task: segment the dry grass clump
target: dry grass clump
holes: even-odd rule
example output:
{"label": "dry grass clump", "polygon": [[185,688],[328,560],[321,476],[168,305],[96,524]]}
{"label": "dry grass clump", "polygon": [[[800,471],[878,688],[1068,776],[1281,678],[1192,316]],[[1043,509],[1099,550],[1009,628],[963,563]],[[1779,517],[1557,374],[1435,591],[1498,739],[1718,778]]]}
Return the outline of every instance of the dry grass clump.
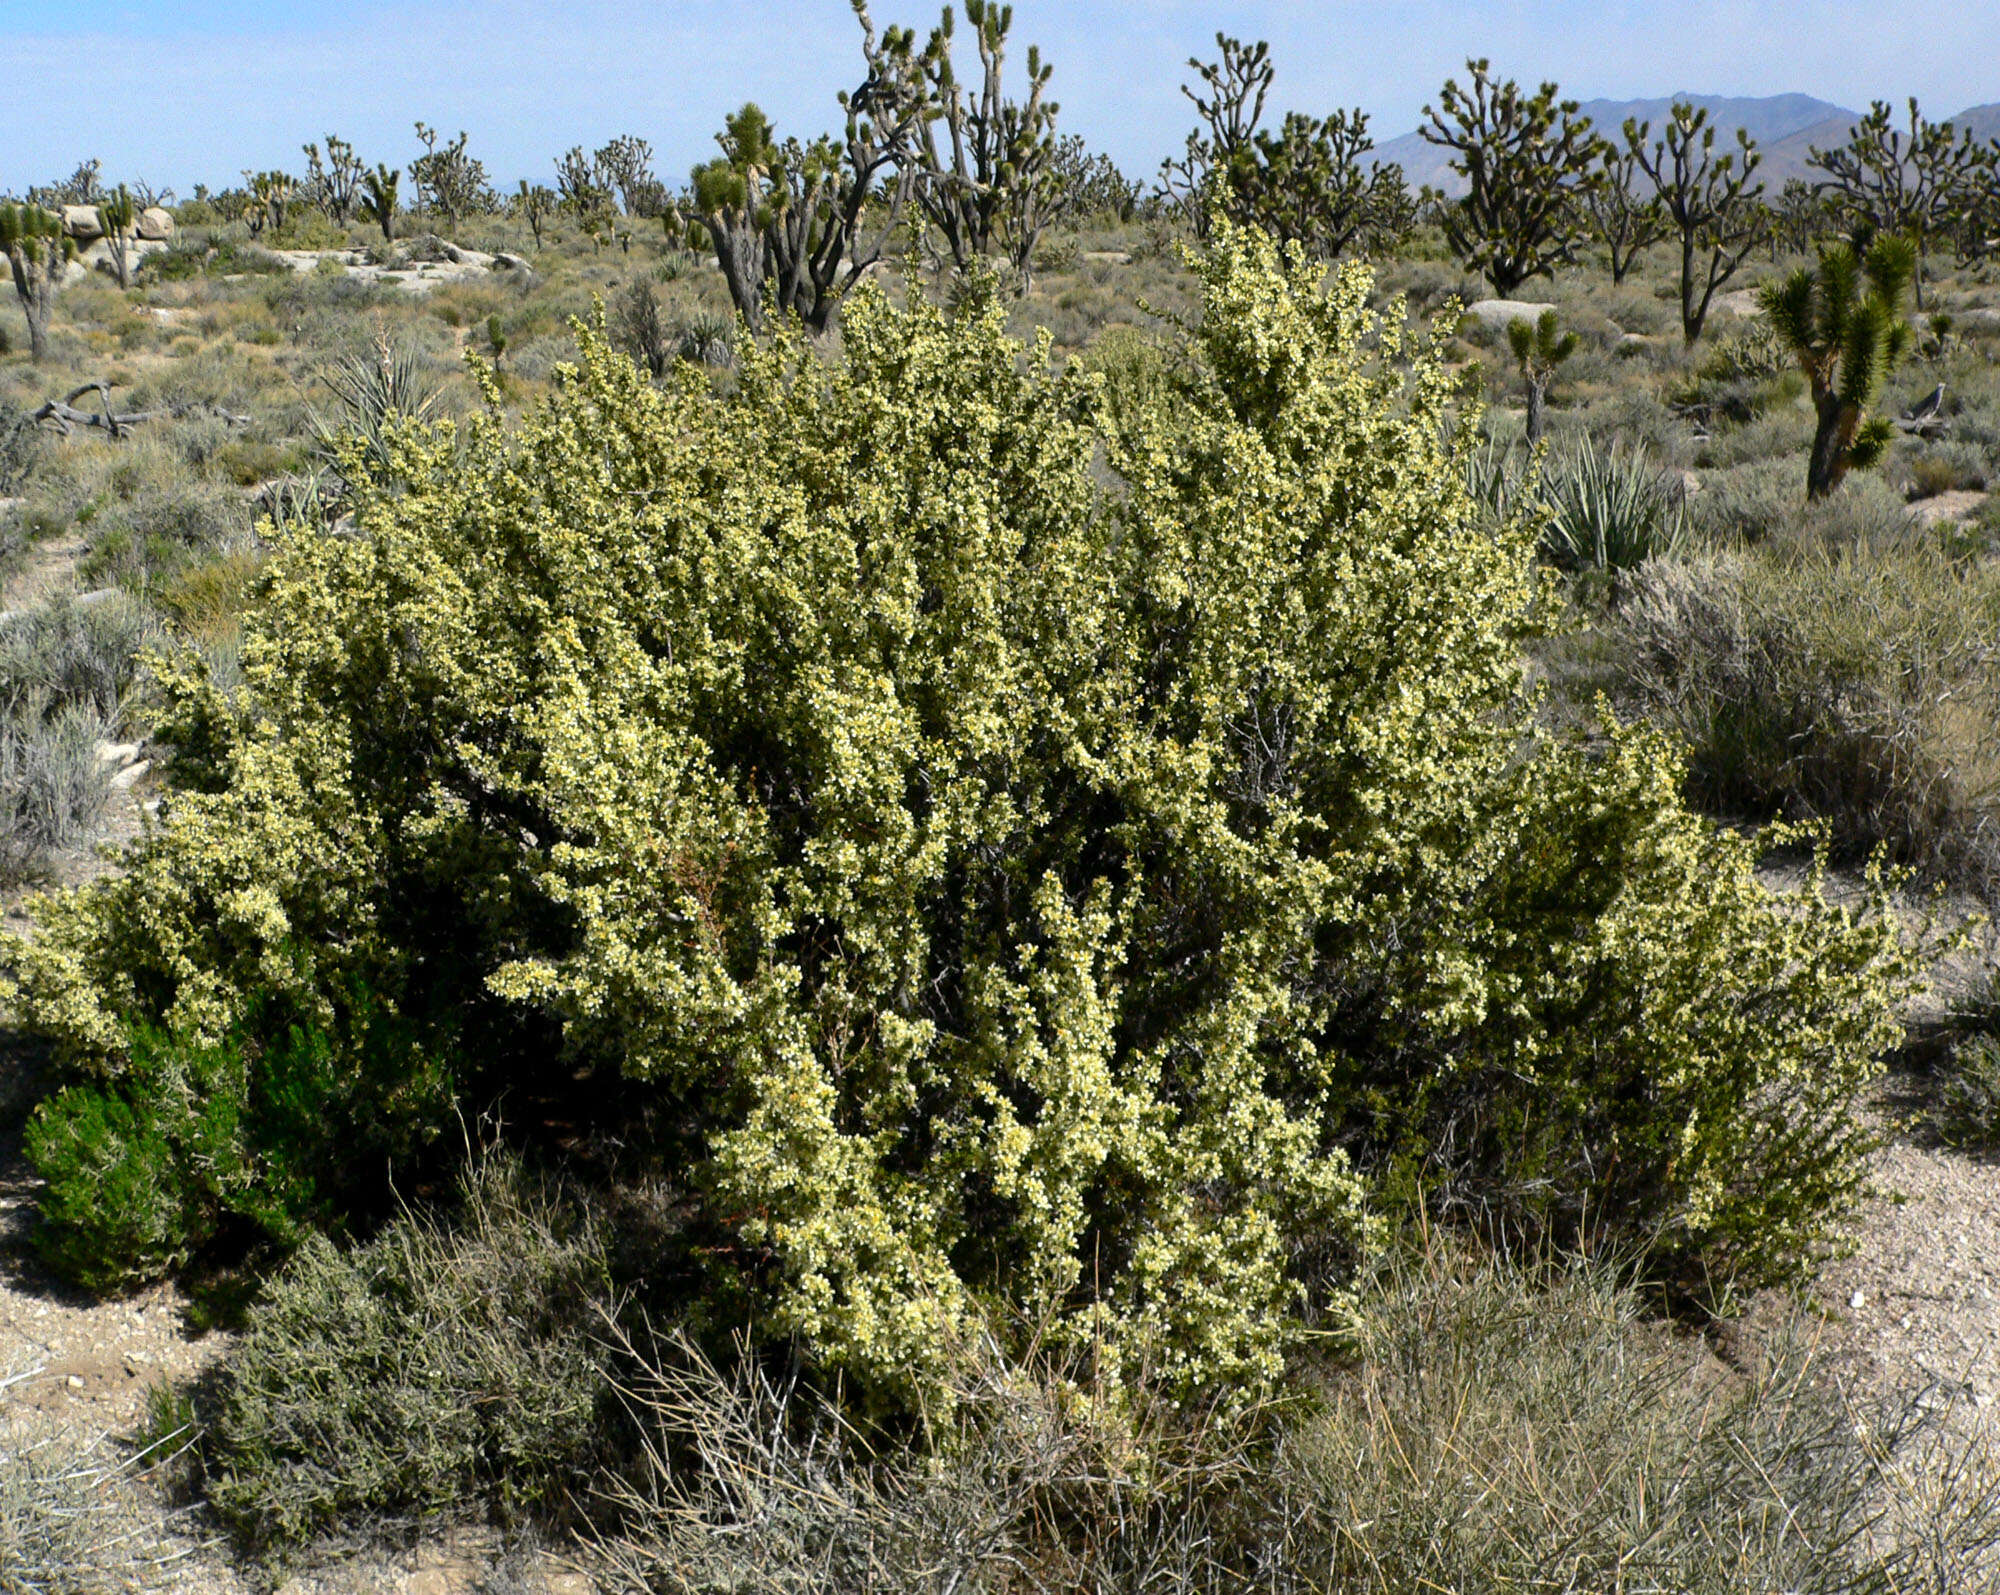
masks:
{"label": "dry grass clump", "polygon": [[1802,540],[1764,554],[1724,554],[1648,565],[1635,575],[1608,634],[1609,675],[1625,706],[1681,733],[1690,748],[1690,780],[1696,800],[1714,811],[1826,821],[1836,845],[1854,856],[1879,845],[1928,874],[1990,892],[2000,883],[2000,841],[1994,807],[2000,800],[2000,569],[1956,558],[1939,538],[1908,534],[1889,544],[1869,540],[1864,529],[1846,542]]}
{"label": "dry grass clump", "polygon": [[745,1361],[726,1373],[681,1341],[649,1355],[622,1338],[619,1353],[639,1371],[622,1389],[645,1441],[636,1469],[605,1494],[612,1522],[583,1558],[604,1589],[634,1592],[932,1592],[1056,1588],[1100,1591],[1601,1592],[1848,1591],[1973,1588],[2000,1542],[2000,1474],[1991,1455],[1955,1435],[1917,1398],[1863,1411],[1832,1394],[1802,1334],[1784,1340],[1763,1370],[1742,1377],[1641,1315],[1639,1301],[1608,1269],[1575,1263],[1538,1271],[1435,1252],[1391,1265],[1362,1305],[1351,1362],[1314,1397],[1197,1413],[1077,1386],[1058,1369],[1001,1367],[975,1350],[964,1356],[954,1409],[932,1425],[929,1448],[872,1442],[822,1399]]}
{"label": "dry grass clump", "polygon": [[101,745],[122,733],[137,688],[140,652],[158,631],[145,611],[120,595],[87,605],[63,598],[0,624],[0,881],[10,884],[43,874],[56,854],[81,848],[93,833],[108,797],[113,766],[98,756]]}
{"label": "dry grass clump", "polygon": [[[107,1454],[104,1449],[55,1432],[30,1438],[16,1431],[0,1436],[0,1595],[107,1595],[160,1587],[173,1556],[132,1496],[129,1463]],[[0,1377],[0,1393],[22,1376]]]}

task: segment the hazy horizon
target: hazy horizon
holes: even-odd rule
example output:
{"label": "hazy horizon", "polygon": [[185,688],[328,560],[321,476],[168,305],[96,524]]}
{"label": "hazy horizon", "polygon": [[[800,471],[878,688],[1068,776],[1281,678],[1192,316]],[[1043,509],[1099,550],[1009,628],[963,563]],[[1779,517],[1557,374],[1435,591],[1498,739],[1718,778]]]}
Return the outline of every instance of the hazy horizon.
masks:
{"label": "hazy horizon", "polygon": [[[834,126],[834,93],[859,79],[858,30],[846,0],[819,0],[756,12],[705,0],[634,14],[605,0],[579,0],[558,16],[518,0],[357,0],[232,0],[185,6],[75,0],[60,9],[0,0],[0,72],[17,84],[17,114],[0,145],[0,191],[53,181],[94,155],[111,181],[139,178],[179,191],[237,183],[242,169],[301,168],[300,146],[331,131],[351,140],[365,159],[405,165],[418,151],[411,124],[421,118],[451,135],[463,127],[498,187],[525,176],[549,183],[560,151],[630,132],[651,140],[660,176],[675,184],[710,153],[724,114],[755,99],[786,133],[810,135]],[[1686,92],[1751,97],[1799,93],[1855,109],[1916,94],[1932,117],[2000,99],[2000,13],[1939,19],[1905,0],[1771,7],[1574,3],[1337,5],[1017,0],[1009,80],[1017,84],[1031,42],[1053,63],[1061,131],[1080,133],[1134,177],[1149,177],[1194,123],[1180,89],[1189,55],[1213,58],[1215,31],[1270,40],[1278,75],[1269,114],[1360,105],[1380,143],[1410,131],[1446,76],[1461,73],[1467,55],[1490,55],[1497,72],[1531,82],[1553,77],[1576,99],[1630,100]],[[875,21],[930,26],[937,9],[876,3]]]}

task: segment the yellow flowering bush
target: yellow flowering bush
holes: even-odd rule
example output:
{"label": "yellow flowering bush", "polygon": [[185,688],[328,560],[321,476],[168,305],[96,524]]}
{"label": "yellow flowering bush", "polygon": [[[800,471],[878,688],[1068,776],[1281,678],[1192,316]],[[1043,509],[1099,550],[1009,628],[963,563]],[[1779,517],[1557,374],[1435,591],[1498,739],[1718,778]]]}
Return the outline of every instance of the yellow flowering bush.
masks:
{"label": "yellow flowering bush", "polygon": [[364,492],[355,536],[288,535],[248,628],[242,701],[182,682],[180,716],[198,775],[122,875],[45,904],[41,937],[12,949],[20,1007],[84,1079],[116,1092],[133,1023],[218,1039],[255,1006],[340,1034],[341,992],[361,984],[418,1030],[448,1029],[464,1094],[556,1091],[580,1074],[620,1082],[661,1162],[686,1181],[690,1287],[893,1398],[923,1395],[957,1335],[1023,1327],[1193,1386],[1266,1377],[1409,1189],[1446,1194],[1513,1221],[1643,1236],[1661,1261],[1767,1276],[1808,1257],[1855,1188],[1861,1136],[1848,1104],[1893,1028],[1895,926],[1808,900],[1781,911],[1754,883],[1752,849],[1682,809],[1674,751],[1639,731],[1584,749],[1538,741],[1517,664],[1538,601],[1529,524],[1486,530],[1464,487],[1468,421],[1434,342],[1369,309],[1366,268],[1319,270],[1227,228],[1198,264],[1206,301],[1183,355],[1114,405],[1097,379],[1010,340],[992,302],[949,311],[857,295],[836,364],[793,337],[746,349],[728,397],[693,377],[660,390],[588,330],[557,395],[515,434],[492,417],[397,439],[395,484]]}

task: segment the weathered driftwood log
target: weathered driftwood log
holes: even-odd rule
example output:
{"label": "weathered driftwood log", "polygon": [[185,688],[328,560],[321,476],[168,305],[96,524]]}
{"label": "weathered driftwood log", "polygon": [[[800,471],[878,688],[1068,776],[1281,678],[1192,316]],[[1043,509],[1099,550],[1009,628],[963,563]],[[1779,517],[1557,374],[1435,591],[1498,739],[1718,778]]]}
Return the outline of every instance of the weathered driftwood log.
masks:
{"label": "weathered driftwood log", "polygon": [[[219,405],[203,401],[177,403],[153,410],[119,413],[113,411],[110,401],[110,384],[99,381],[80,386],[60,400],[49,400],[28,418],[35,423],[52,423],[66,436],[78,426],[105,429],[113,438],[122,437],[127,428],[151,421],[169,418],[177,419],[193,413],[214,413],[230,425],[248,425],[252,417],[230,412]],[[99,394],[101,409],[94,413],[74,408],[75,401],[91,391]]]}

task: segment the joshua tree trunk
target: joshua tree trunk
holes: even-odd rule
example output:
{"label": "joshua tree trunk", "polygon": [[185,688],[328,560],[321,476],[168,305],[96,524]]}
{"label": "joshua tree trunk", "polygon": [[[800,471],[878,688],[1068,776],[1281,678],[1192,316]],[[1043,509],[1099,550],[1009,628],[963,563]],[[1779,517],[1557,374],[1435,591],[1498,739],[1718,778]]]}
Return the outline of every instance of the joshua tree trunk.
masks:
{"label": "joshua tree trunk", "polygon": [[17,250],[10,257],[14,282],[28,327],[31,357],[34,362],[41,362],[47,355],[47,336],[57,289],[66,262],[60,252],[54,252],[52,268],[47,253],[41,261],[30,261]]}
{"label": "joshua tree trunk", "polygon": [[751,217],[733,212],[702,218],[714,244],[717,260],[736,306],[753,334],[763,332],[763,286],[768,268],[768,251],[764,234]]}
{"label": "joshua tree trunk", "polygon": [[1540,441],[1545,429],[1545,398],[1548,381],[1531,379],[1527,382],[1526,435],[1531,448]]}
{"label": "joshua tree trunk", "polygon": [[1861,412],[1842,401],[1837,393],[1829,392],[1816,397],[1817,424],[1808,470],[1808,499],[1814,501],[1825,498],[1840,485],[1848,470],[1848,449],[1853,440]]}

